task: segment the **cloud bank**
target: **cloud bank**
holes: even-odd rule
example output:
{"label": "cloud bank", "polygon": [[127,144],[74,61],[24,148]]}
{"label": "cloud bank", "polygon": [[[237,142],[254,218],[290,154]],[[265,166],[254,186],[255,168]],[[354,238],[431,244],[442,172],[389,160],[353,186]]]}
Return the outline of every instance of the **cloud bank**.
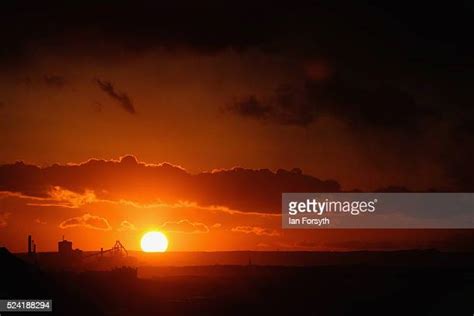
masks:
{"label": "cloud bank", "polygon": [[115,201],[126,200],[138,203],[162,203],[173,204],[185,202],[195,203],[199,206],[217,206],[244,212],[280,213],[281,196],[282,192],[336,192],[340,190],[340,184],[333,180],[324,180],[302,173],[300,169],[271,171],[267,169],[256,170],[239,168],[192,174],[181,168],[167,163],[155,165],[138,162],[134,156],[127,156],[119,160],[90,160],[84,163],[75,165],[54,165],[44,168],[19,162],[0,166],[0,190],[31,197],[55,200],[66,206],[76,207],[98,199]]}

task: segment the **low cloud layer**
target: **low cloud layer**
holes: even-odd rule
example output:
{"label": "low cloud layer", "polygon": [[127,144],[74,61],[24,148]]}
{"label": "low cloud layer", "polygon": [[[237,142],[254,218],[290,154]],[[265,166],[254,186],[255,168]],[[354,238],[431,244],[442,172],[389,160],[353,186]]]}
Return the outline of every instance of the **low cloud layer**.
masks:
{"label": "low cloud layer", "polygon": [[64,229],[76,227],[83,227],[91,229],[107,231],[112,229],[109,223],[105,218],[98,216],[93,215],[86,213],[85,215],[70,218],[63,221],[59,224],[59,228]]}
{"label": "low cloud layer", "polygon": [[202,223],[198,222],[192,222],[188,220],[178,220],[180,221],[170,222],[172,221],[166,222],[162,225],[161,224],[161,229],[167,232],[184,233],[190,234],[201,233],[206,233],[210,232],[208,226]]}
{"label": "low cloud layer", "polygon": [[271,237],[278,236],[281,234],[276,230],[274,230],[262,227],[256,226],[238,226],[231,229],[232,232],[238,232],[248,234],[254,234],[258,236],[269,236]]}
{"label": "low cloud layer", "polygon": [[76,207],[97,199],[112,200],[112,201],[127,200],[139,203],[166,203],[173,204],[183,202],[195,203],[200,206],[217,206],[244,212],[279,213],[282,192],[336,192],[340,190],[340,184],[332,180],[323,180],[304,174],[300,169],[271,171],[267,169],[256,170],[239,168],[192,174],[179,167],[168,164],[151,165],[139,162],[132,156],[126,156],[119,161],[93,160],[77,165],[55,165],[43,168],[18,162],[18,163],[0,166],[0,190],[37,198],[53,199],[65,206]]}

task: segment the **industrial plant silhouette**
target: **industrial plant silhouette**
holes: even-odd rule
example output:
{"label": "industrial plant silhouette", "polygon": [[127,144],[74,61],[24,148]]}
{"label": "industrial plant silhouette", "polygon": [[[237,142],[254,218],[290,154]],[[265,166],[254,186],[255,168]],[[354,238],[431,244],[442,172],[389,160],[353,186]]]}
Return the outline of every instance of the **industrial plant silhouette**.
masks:
{"label": "industrial plant silhouette", "polygon": [[[58,243],[58,252],[38,253],[33,236],[27,236],[27,252],[12,254],[5,248],[0,248],[0,299],[53,299],[53,313],[59,315],[243,315],[291,314],[346,315],[399,315],[403,313],[422,315],[469,314],[473,309],[472,294],[474,290],[474,253],[444,253],[434,250],[420,250],[385,252],[318,253],[314,252],[271,252],[187,253],[169,255],[194,256],[205,263],[208,256],[217,263],[183,266],[162,265],[140,259],[140,253],[130,254],[118,240],[111,248],[88,252],[73,248],[73,241],[62,238]],[[239,257],[242,264],[218,264],[218,258],[227,256]],[[142,254],[158,260],[166,257],[161,255]]]}
{"label": "industrial plant silhouette", "polygon": [[95,269],[99,268],[103,269],[123,265],[128,265],[133,264],[134,257],[128,256],[128,251],[118,239],[113,246],[107,249],[101,248],[97,251],[93,251],[85,252],[78,248],[73,249],[73,242],[64,238],[58,242],[57,252],[48,252],[36,253],[36,244],[32,236],[28,234],[27,247],[27,254],[17,254],[26,261],[41,266],[52,267],[57,268],[83,270],[89,268]]}

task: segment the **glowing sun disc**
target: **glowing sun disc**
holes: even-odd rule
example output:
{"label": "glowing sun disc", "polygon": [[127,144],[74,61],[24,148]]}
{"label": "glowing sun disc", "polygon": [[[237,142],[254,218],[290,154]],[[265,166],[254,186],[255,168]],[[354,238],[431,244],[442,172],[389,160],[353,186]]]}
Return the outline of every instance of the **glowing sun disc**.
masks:
{"label": "glowing sun disc", "polygon": [[167,250],[168,246],[168,241],[167,237],[161,232],[153,231],[145,234],[143,236],[141,240],[141,247],[144,252],[164,252]]}

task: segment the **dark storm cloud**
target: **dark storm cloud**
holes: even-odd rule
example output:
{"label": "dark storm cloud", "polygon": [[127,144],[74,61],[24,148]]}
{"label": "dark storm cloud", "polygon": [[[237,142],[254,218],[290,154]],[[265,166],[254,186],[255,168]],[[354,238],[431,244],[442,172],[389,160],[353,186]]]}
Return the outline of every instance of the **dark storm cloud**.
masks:
{"label": "dark storm cloud", "polygon": [[116,90],[112,83],[109,81],[103,81],[99,79],[95,79],[100,89],[113,99],[126,111],[131,114],[135,114],[136,112],[134,105],[130,98],[126,93]]}
{"label": "dark storm cloud", "polygon": [[[151,165],[137,162],[133,156],[127,156],[118,161],[92,160],[79,165],[55,165],[43,168],[37,166],[18,163],[0,166],[0,191],[6,191],[32,197],[65,199],[72,196],[77,203],[78,194],[87,194],[87,201],[94,197],[114,201],[127,200],[139,203],[178,203],[182,201],[194,202],[201,206],[221,206],[240,211],[271,213],[280,213],[282,192],[336,192],[340,190],[340,184],[331,180],[324,181],[302,173],[298,168],[290,171],[280,170],[273,172],[267,169],[256,170],[239,168],[194,174],[189,173],[181,168],[169,164]],[[61,190],[68,190],[67,194],[61,194]]]}
{"label": "dark storm cloud", "polygon": [[[76,58],[95,58],[101,61],[119,60],[162,47],[172,53],[178,50],[190,50],[196,53],[212,54],[227,48],[240,52],[256,48],[269,55],[277,55],[281,59],[303,65],[309,60],[316,58],[327,61],[339,75],[298,86],[283,81],[271,100],[253,95],[256,91],[249,91],[248,95],[239,96],[232,110],[247,116],[268,119],[291,125],[307,125],[320,115],[331,113],[353,123],[359,122],[395,128],[415,127],[426,107],[434,107],[434,111],[444,116],[463,110],[473,102],[463,102],[463,106],[457,106],[458,100],[471,99],[470,84],[473,80],[472,48],[468,41],[473,15],[471,8],[461,3],[448,5],[396,4],[373,4],[369,5],[341,2],[289,5],[240,2],[229,10],[226,4],[216,1],[205,1],[195,5],[141,1],[139,5],[128,2],[121,2],[110,5],[86,3],[43,5],[12,2],[3,8],[4,18],[0,20],[0,34],[10,46],[0,51],[0,62],[14,59],[20,63],[27,60],[29,52],[37,48],[62,56]],[[126,95],[116,91],[109,82],[104,81],[100,87],[131,113],[135,110]],[[439,98],[437,94],[450,95],[444,102],[428,104],[419,100]],[[408,90],[409,86],[420,91],[429,86],[428,96]],[[319,78],[324,67],[316,70]],[[13,67],[19,63],[7,63]]]}
{"label": "dark storm cloud", "polygon": [[291,125],[305,126],[313,122],[315,115],[315,106],[311,104],[306,91],[290,85],[281,85],[275,90],[274,94],[265,98],[258,98],[254,95],[249,96],[239,99],[226,109],[244,117],[258,119],[264,121],[272,121],[280,124]]}
{"label": "dark storm cloud", "polygon": [[[0,50],[0,63],[3,69],[11,68],[15,70],[28,65],[32,59],[50,55],[73,61],[93,61],[99,65],[114,65],[159,49],[171,54],[182,51],[210,55],[226,50],[241,53],[257,50],[269,56],[278,58],[292,74],[314,59],[322,60],[332,67],[328,73],[321,67],[309,71],[311,75],[300,73],[299,84],[283,79],[272,95],[257,95],[254,90],[238,96],[228,110],[243,116],[284,125],[307,126],[323,115],[335,116],[364,133],[384,136],[383,146],[375,149],[383,153],[387,147],[403,147],[405,143],[420,147],[417,142],[424,120],[437,120],[432,126],[443,125],[453,126],[442,145],[445,151],[443,162],[446,174],[462,188],[473,189],[474,173],[470,159],[472,152],[469,141],[474,135],[471,129],[461,127],[473,121],[471,85],[474,80],[473,48],[469,40],[474,17],[471,5],[463,2],[444,4],[431,3],[427,6],[421,3],[370,3],[336,1],[305,4],[284,5],[238,1],[230,9],[227,3],[216,1],[202,1],[197,4],[170,2],[142,1],[138,4],[130,2],[117,2],[112,5],[92,2],[34,4],[20,1],[12,1],[2,6],[3,17],[0,21],[0,36],[6,44]],[[110,83],[104,81],[98,86],[130,113],[136,110],[127,95],[116,90]],[[440,154],[427,152],[427,160]],[[415,160],[420,157],[407,157],[400,160]],[[421,130],[427,135],[434,130]],[[377,146],[361,139],[368,146]],[[393,140],[391,135],[394,131],[398,134]]]}
{"label": "dark storm cloud", "polygon": [[244,117],[273,121],[280,124],[306,126],[320,116],[328,115],[342,120],[354,127],[369,129],[373,128],[386,129],[403,129],[416,127],[421,120],[427,118],[430,113],[428,106],[418,104],[411,95],[392,87],[382,85],[362,86],[357,83],[352,83],[336,77],[326,80],[307,80],[299,86],[291,85],[281,85],[277,87],[272,95],[266,97],[258,98],[254,95],[242,98],[230,106],[228,110]]}
{"label": "dark storm cloud", "polygon": [[[192,49],[204,53],[212,53],[230,47],[239,52],[255,46],[269,52],[300,51],[306,57],[317,55],[332,58],[341,64],[352,66],[359,65],[366,71],[401,70],[408,68],[418,68],[417,72],[427,70],[430,66],[449,61],[454,57],[465,59],[470,55],[462,51],[469,47],[466,35],[471,27],[472,10],[466,10],[462,4],[438,5],[433,3],[429,6],[411,3],[409,7],[404,4],[387,4],[381,3],[368,5],[336,1],[325,3],[282,5],[241,1],[229,9],[227,3],[216,1],[202,1],[197,4],[169,2],[142,1],[138,4],[131,1],[117,2],[112,5],[98,3],[80,2],[71,4],[47,3],[40,5],[20,1],[7,3],[2,9],[3,17],[0,21],[0,34],[9,47],[0,50],[0,61],[20,61],[29,58],[31,46],[53,50],[57,53],[112,58],[134,54],[159,47]],[[440,17],[447,22],[440,24]]]}

